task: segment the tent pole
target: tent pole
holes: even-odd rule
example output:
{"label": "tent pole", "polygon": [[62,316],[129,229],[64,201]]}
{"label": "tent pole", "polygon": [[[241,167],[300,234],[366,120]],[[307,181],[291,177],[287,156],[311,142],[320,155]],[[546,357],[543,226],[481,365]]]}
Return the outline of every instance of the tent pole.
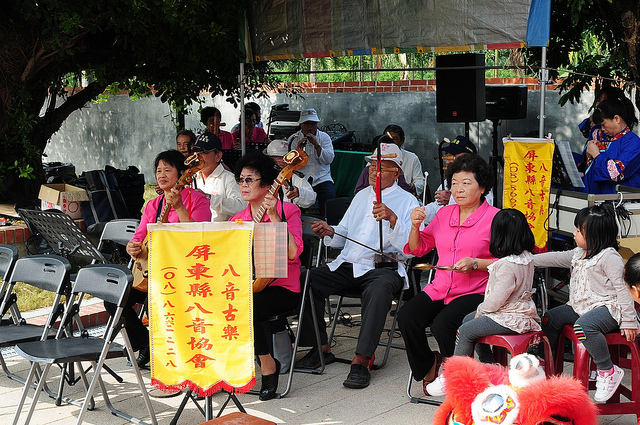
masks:
{"label": "tent pole", "polygon": [[241,146],[241,152],[243,157],[246,153],[245,124],[245,119],[246,119],[244,111],[245,110],[244,106],[245,94],[244,96],[245,88],[244,63],[240,62],[240,73],[239,77],[240,89],[240,105],[241,113],[240,124]]}
{"label": "tent pole", "polygon": [[540,85],[540,101],[539,124],[539,137],[544,138],[545,105],[546,91],[546,87],[548,79],[548,71],[546,67],[547,47],[542,45],[541,67],[539,79]]}

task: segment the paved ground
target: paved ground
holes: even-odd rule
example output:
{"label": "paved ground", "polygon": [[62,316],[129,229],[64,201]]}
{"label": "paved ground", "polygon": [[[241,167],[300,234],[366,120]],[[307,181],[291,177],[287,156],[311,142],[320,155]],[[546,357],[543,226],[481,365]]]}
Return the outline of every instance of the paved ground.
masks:
{"label": "paved ground", "polygon": [[[388,363],[383,369],[373,371],[371,386],[363,390],[348,390],[341,385],[349,370],[349,364],[336,363],[329,365],[323,376],[295,373],[292,390],[286,398],[262,402],[254,395],[238,395],[239,400],[248,413],[283,424],[362,424],[366,425],[383,424],[429,424],[436,407],[423,404],[410,403],[406,395],[406,385],[409,371],[405,353],[398,349],[392,349]],[[117,408],[139,416],[145,421],[149,419],[136,386],[134,376],[124,360],[118,359],[107,363],[126,380],[119,385],[109,376],[106,380],[112,399]],[[42,396],[31,424],[75,424],[79,408],[71,405],[55,406],[51,399]],[[0,424],[10,424],[22,390],[22,385],[0,375]],[[153,398],[152,402],[159,424],[170,424],[183,397],[168,398]],[[341,356],[350,357],[353,351],[358,328],[338,326],[337,332],[340,336],[333,352]],[[87,413],[84,423],[118,425],[126,422],[110,414],[102,399],[98,395],[95,410]],[[193,402],[189,402],[177,424],[198,424],[205,421]],[[633,415],[600,417],[600,424],[631,425],[637,423]],[[23,376],[27,374],[28,363],[20,358],[14,356],[7,359],[9,369]],[[220,393],[213,396],[213,407],[216,414],[227,398],[225,394]],[[354,320],[358,320],[358,308],[348,309],[353,315]],[[143,371],[145,381],[149,387],[149,371]],[[75,397],[81,398],[80,386],[75,387]],[[224,414],[234,411],[235,406],[225,408]],[[413,392],[416,396],[421,390],[416,383]],[[285,379],[283,374],[280,389],[284,389]],[[378,356],[382,358],[383,350],[382,346],[378,350]]]}

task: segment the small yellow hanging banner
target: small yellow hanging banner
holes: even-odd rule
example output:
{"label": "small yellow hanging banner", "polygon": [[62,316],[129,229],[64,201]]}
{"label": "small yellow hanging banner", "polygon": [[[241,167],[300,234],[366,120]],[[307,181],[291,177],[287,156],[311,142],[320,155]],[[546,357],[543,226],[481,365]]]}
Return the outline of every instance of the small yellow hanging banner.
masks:
{"label": "small yellow hanging banner", "polygon": [[503,204],[504,208],[512,208],[521,211],[526,217],[535,238],[535,244],[538,249],[546,248],[547,232],[544,227],[544,223],[548,215],[550,185],[553,160],[554,144],[553,139],[517,138],[503,138],[504,148],[504,191]]}
{"label": "small yellow hanging banner", "polygon": [[181,389],[187,387],[202,396],[209,396],[222,389],[237,393],[248,392],[255,384],[252,320],[252,244],[253,222],[237,223],[220,223],[149,224],[149,303],[151,346],[151,371],[152,385],[164,391]]}

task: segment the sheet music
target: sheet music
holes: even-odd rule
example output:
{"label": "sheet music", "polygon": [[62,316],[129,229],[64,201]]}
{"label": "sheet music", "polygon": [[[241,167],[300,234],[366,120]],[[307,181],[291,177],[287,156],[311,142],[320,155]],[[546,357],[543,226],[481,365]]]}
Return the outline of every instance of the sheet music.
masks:
{"label": "sheet music", "polygon": [[[580,188],[584,188],[584,184],[576,166],[570,146],[569,141],[560,141],[556,140],[555,145],[561,159],[561,165],[564,171],[566,171],[566,175],[570,180],[572,187]],[[556,165],[554,161],[554,166]]]}

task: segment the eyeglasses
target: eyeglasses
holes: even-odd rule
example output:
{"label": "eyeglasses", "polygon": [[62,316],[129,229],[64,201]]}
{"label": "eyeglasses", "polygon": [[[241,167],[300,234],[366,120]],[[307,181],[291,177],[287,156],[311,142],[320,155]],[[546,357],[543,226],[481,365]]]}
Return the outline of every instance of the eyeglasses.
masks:
{"label": "eyeglasses", "polygon": [[[384,167],[380,169],[380,172],[396,172],[400,169],[396,167]],[[372,171],[377,171],[377,167],[374,163],[372,166],[371,164]]]}
{"label": "eyeglasses", "polygon": [[249,177],[245,178],[239,177],[240,178],[236,178],[236,182],[240,185],[244,184],[245,183],[250,186],[251,185],[255,182],[261,180],[260,178],[254,178],[256,179]]}

